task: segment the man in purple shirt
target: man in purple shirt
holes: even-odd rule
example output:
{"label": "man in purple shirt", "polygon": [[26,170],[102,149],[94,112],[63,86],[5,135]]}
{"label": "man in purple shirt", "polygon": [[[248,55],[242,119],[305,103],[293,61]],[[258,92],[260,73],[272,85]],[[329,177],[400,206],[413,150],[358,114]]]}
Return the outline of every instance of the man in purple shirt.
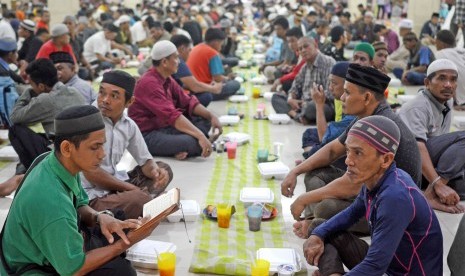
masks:
{"label": "man in purple shirt", "polygon": [[[179,159],[196,156],[208,157],[211,153],[212,149],[211,141],[215,140],[223,131],[217,117],[200,104],[196,97],[185,94],[183,90],[171,76],[178,71],[179,59],[176,46],[171,41],[159,41],[153,46],[151,54],[153,66],[144,74],[136,85],[134,94],[135,100],[128,110],[128,114],[140,128],[151,154],[157,156],[173,156]],[[208,139],[208,132],[212,127],[214,135]]]}
{"label": "man in purple shirt", "polygon": [[392,31],[392,30],[387,28],[385,25],[377,24],[376,24],[374,28],[374,33],[378,35],[379,37],[383,37],[383,43],[384,41],[387,45],[387,50],[389,54],[390,54],[399,48],[400,44],[399,38],[396,32]]}

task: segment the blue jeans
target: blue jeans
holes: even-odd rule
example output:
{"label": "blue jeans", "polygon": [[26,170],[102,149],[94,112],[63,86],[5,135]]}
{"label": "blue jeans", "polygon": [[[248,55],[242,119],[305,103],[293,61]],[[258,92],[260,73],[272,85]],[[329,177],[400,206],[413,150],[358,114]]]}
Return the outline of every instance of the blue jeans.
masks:
{"label": "blue jeans", "polygon": [[213,101],[216,101],[225,99],[235,94],[239,91],[240,87],[241,86],[239,82],[235,80],[230,80],[223,84],[222,90],[220,94],[213,94]]}
{"label": "blue jeans", "polygon": [[213,99],[213,94],[208,92],[203,92],[205,93],[197,93],[193,94],[199,101],[204,107],[207,107]]}
{"label": "blue jeans", "polygon": [[[425,73],[413,72],[408,72],[406,76],[407,81],[412,85],[423,85],[424,83],[424,79],[426,78],[426,74]],[[402,76],[404,72],[404,70],[400,68],[395,68],[393,69],[393,73],[398,79],[402,79]]]}

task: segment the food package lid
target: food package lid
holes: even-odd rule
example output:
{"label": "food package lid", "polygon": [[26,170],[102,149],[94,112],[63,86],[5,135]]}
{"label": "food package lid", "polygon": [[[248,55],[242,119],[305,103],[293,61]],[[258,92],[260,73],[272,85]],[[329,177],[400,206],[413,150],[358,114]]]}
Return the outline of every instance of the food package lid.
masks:
{"label": "food package lid", "polygon": [[258,164],[258,168],[261,174],[266,176],[269,175],[286,174],[290,171],[289,167],[280,161],[276,161],[278,162],[268,162],[260,163]]}
{"label": "food package lid", "polygon": [[154,269],[158,268],[157,267],[157,257],[156,252],[160,253],[165,252],[175,252],[176,248],[175,244],[167,242],[157,241],[145,239],[137,243],[127,250],[127,254],[126,258],[132,262],[136,266]]}
{"label": "food package lid", "polygon": [[465,116],[454,116],[453,121],[454,121],[454,125],[455,125],[460,128],[465,128]]}
{"label": "food package lid", "polygon": [[416,95],[397,95],[398,102],[402,104],[407,102],[416,97]]}
{"label": "food package lid", "polygon": [[389,87],[401,87],[402,83],[400,82],[402,81],[396,78],[391,78],[391,80],[389,84]]}
{"label": "food package lid", "polygon": [[0,160],[9,160],[14,161],[19,159],[19,157],[18,155],[12,146],[5,146],[1,148],[0,149]]}
{"label": "food package lid", "polygon": [[255,187],[246,187],[241,190],[240,195],[240,201],[246,203],[262,202],[263,203],[270,203],[274,201],[274,193],[269,188]]}
{"label": "food package lid", "polygon": [[289,122],[291,118],[286,114],[270,114],[268,117],[269,120],[273,122]]}
{"label": "food package lid", "polygon": [[230,96],[229,99],[230,102],[247,102],[248,100],[248,96],[244,95],[232,95],[234,96]]}
{"label": "food package lid", "polygon": [[263,96],[266,100],[271,101],[272,97],[274,94],[274,92],[265,92],[263,95]]}
{"label": "food package lid", "polygon": [[182,207],[182,210],[180,209],[177,211],[169,215],[168,218],[173,217],[182,217],[182,212],[183,210],[185,216],[195,216],[200,215],[200,207],[197,201],[193,200],[180,200],[180,203]]}
{"label": "food package lid", "polygon": [[297,272],[301,270],[301,262],[300,257],[294,249],[290,248],[260,248],[256,253],[257,259],[262,259],[266,260],[270,262],[270,272],[277,272],[277,267],[282,264],[290,264],[295,267]]}
{"label": "food package lid", "polygon": [[240,119],[240,117],[236,115],[223,115],[218,118],[222,126],[223,125],[235,125],[239,123]]}
{"label": "food package lid", "polygon": [[249,141],[250,141],[250,135],[245,133],[233,132],[232,132],[225,135],[224,136],[225,139],[232,142],[237,142],[238,145],[241,145]]}

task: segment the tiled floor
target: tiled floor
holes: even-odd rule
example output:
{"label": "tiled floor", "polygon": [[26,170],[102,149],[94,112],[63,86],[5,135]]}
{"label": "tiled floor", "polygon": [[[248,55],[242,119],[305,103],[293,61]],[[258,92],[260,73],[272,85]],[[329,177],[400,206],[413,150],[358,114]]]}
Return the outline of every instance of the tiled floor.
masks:
{"label": "tiled floor", "polygon": [[[174,173],[174,178],[170,186],[181,188],[183,199],[190,199],[197,200],[202,207],[204,204],[204,195],[209,184],[210,178],[210,173],[213,167],[215,155],[207,159],[199,158],[192,159],[185,161],[179,161],[172,159],[162,159],[172,166]],[[191,275],[188,270],[191,261],[198,223],[187,223],[188,232],[192,243],[189,243],[184,227],[183,223],[172,223],[164,222],[155,229],[150,238],[157,240],[171,242],[176,245],[177,265],[176,269],[177,275]],[[292,122],[290,125],[277,125],[271,127],[271,141],[279,141],[284,143],[282,160],[289,166],[294,166],[294,161],[301,158],[301,135],[305,127]],[[451,275],[447,267],[446,258],[459,222],[461,215],[454,215],[436,212],[440,221],[444,237],[444,264],[445,268],[444,275]],[[282,198],[283,208],[282,214],[286,224],[283,229],[294,248],[301,248],[303,240],[296,238],[292,233],[292,226],[293,220],[289,210],[292,199]],[[0,223],[2,224],[10,204],[11,204],[11,198],[0,198]],[[227,111],[225,102],[215,102],[208,108],[214,111],[218,115],[223,115]],[[0,171],[0,181],[5,180],[14,173],[14,163]],[[128,155],[121,164],[122,168],[130,168],[134,163]],[[303,177],[299,177],[297,190],[296,194],[304,190],[303,183]],[[158,271],[153,270],[151,271],[139,271],[139,275],[157,275]],[[414,94],[417,90],[412,87],[407,89],[407,94]],[[315,268],[309,268],[309,276],[314,269]],[[268,102],[268,110],[272,110]],[[300,249],[299,254],[303,255]],[[276,185],[281,184],[276,181]],[[225,128],[225,132],[229,131]],[[269,123],[265,121],[262,123]]]}

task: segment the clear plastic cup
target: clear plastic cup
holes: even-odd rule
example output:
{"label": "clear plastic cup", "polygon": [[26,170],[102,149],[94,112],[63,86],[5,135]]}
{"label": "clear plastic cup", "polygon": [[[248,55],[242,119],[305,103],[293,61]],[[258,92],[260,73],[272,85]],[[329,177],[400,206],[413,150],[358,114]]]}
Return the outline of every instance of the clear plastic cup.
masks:
{"label": "clear plastic cup", "polygon": [[157,262],[159,273],[159,275],[164,276],[174,276],[175,274],[176,255],[174,253],[168,252],[163,252],[165,253],[160,253],[157,258],[158,258],[158,262]]}
{"label": "clear plastic cup", "polygon": [[247,215],[249,224],[249,230],[254,232],[260,230],[261,222],[262,220],[263,210],[262,206],[258,205],[253,205],[248,207],[247,211]]}
{"label": "clear plastic cup", "polygon": [[231,216],[231,205],[230,205],[226,203],[219,203],[217,206],[217,218],[218,226],[221,228],[229,228]]}
{"label": "clear plastic cup", "polygon": [[268,276],[269,274],[270,263],[266,260],[261,259],[257,259],[252,265],[251,270],[251,275],[254,276]]}

